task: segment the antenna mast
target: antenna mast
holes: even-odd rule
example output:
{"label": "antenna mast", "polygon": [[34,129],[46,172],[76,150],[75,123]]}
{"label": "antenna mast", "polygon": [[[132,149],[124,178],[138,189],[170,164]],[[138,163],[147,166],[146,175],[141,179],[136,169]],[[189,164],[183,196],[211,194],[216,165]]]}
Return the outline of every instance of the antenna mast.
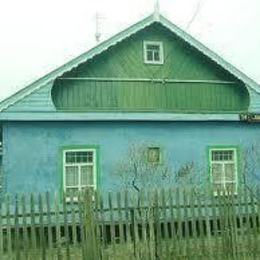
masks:
{"label": "antenna mast", "polygon": [[157,0],[155,1],[154,10],[154,16],[156,20],[159,20],[160,16],[160,9],[159,0]]}
{"label": "antenna mast", "polygon": [[96,28],[95,38],[97,43],[100,41],[101,35],[101,17],[99,13],[97,12],[95,16]]}

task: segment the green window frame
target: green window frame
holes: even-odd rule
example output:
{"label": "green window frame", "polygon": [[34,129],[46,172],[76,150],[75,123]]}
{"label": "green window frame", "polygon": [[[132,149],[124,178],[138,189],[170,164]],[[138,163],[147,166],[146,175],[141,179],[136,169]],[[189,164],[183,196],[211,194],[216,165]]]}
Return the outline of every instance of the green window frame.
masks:
{"label": "green window frame", "polygon": [[238,191],[238,180],[239,182],[238,173],[239,169],[238,160],[238,151],[237,147],[231,146],[223,147],[217,146],[209,147],[208,152],[209,160],[210,176],[212,188],[214,195],[224,195],[228,192],[235,195]]}
{"label": "green window frame", "polygon": [[147,148],[147,159],[148,163],[155,164],[160,164],[161,162],[161,151],[160,147],[156,146],[152,146]]}
{"label": "green window frame", "polygon": [[77,193],[87,188],[91,188],[94,192],[97,188],[97,171],[98,157],[96,148],[85,148],[63,148],[62,153],[62,172],[63,190],[66,195],[66,199],[75,198]]}

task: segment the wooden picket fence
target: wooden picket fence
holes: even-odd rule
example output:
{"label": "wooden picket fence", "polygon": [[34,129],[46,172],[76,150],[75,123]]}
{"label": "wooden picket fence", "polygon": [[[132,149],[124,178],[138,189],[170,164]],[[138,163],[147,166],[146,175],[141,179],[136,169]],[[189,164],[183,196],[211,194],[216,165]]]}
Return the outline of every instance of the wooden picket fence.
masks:
{"label": "wooden picket fence", "polygon": [[142,191],[138,193],[122,192],[103,194],[92,194],[90,190],[80,194],[75,198],[58,198],[48,193],[28,196],[24,195],[12,197],[8,196],[2,199],[0,206],[0,259],[100,259],[193,259],[256,259],[260,259],[260,198],[260,186],[253,189],[241,188],[237,194],[214,194],[199,188],[174,188],[149,191]]}

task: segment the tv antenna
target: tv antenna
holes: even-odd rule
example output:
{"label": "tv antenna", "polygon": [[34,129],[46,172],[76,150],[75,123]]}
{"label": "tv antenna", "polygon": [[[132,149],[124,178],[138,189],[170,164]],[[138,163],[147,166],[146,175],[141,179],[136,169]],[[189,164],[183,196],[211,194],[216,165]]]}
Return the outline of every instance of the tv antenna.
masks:
{"label": "tv antenna", "polygon": [[99,43],[102,35],[101,32],[101,19],[104,17],[100,17],[102,16],[97,12],[96,11],[95,18],[96,27],[95,38],[97,43]]}
{"label": "tv antenna", "polygon": [[157,19],[159,19],[160,13],[160,9],[159,0],[156,0],[154,6],[154,17]]}

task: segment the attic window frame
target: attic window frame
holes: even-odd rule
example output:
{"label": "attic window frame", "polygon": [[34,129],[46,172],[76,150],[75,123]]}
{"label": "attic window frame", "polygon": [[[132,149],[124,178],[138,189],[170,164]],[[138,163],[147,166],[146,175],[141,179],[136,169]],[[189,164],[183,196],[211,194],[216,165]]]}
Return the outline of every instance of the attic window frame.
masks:
{"label": "attic window frame", "polygon": [[[143,43],[143,47],[144,63],[147,64],[155,64],[160,65],[164,64],[164,57],[163,42],[161,41],[144,41]],[[159,61],[154,60],[148,60],[147,55],[147,47],[148,45],[152,45],[159,46]],[[153,59],[154,57],[154,52],[153,54]]]}

